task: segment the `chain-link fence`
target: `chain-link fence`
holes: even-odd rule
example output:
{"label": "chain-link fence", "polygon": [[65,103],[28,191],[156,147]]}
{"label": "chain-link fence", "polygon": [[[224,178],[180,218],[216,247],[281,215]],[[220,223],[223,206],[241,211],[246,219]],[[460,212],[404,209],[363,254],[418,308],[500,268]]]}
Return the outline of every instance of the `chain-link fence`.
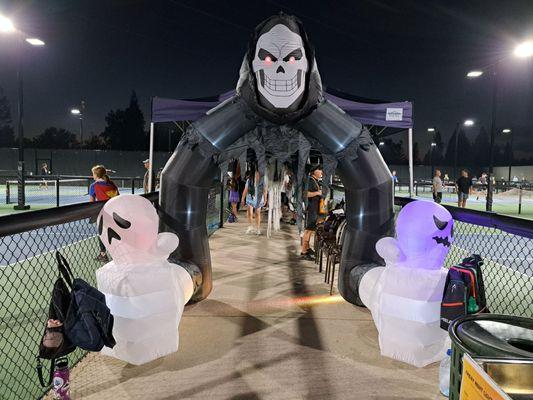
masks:
{"label": "chain-link fence", "polygon": [[[483,258],[484,264],[482,269],[489,310],[493,313],[509,314],[528,317],[533,317],[533,221],[525,220],[491,213],[487,213],[454,207],[447,207],[454,219],[454,239],[453,244],[445,262],[445,266],[457,265],[464,258],[472,254],[479,254]],[[400,207],[413,200],[396,197],[396,205]]]}
{"label": "chain-link fence", "polygon": [[[75,275],[95,285],[95,271],[104,264],[96,260],[99,250],[96,228],[94,220],[103,203],[90,203],[57,208],[29,213],[0,217],[0,320],[0,399],[7,400],[36,399],[44,395],[47,390],[40,387],[35,370],[38,347],[47,317],[48,308],[53,284],[57,276],[57,269],[54,255],[56,250],[60,250],[70,264]],[[221,190],[221,183],[215,183],[209,194],[207,216],[207,226],[210,234],[220,226],[221,218],[225,218],[223,203],[227,198]],[[68,356],[71,366],[79,361],[85,353],[79,350]],[[147,195],[152,202],[157,201],[157,192]]]}
{"label": "chain-link fence", "polygon": [[[493,203],[492,207],[493,211],[503,214],[520,216],[524,218],[533,219],[533,184],[526,182],[505,182],[497,181],[493,187]],[[487,185],[476,182],[472,187],[472,191],[466,203],[466,208],[481,210],[485,210],[486,206],[487,189]],[[433,194],[432,189],[432,182],[427,180],[414,181],[414,197],[419,198],[432,199]],[[442,200],[443,204],[456,205],[458,198],[454,182],[445,182],[442,194]],[[404,182],[395,186],[395,196],[409,197],[409,186]]]}
{"label": "chain-link fence", "polygon": [[[454,242],[445,262],[445,266],[457,265],[464,258],[472,254],[480,254],[484,261],[482,269],[489,310],[494,313],[509,314],[528,317],[533,317],[533,221],[498,214],[466,209],[445,205],[452,215],[454,220]],[[340,186],[335,185],[332,189],[334,202],[340,202],[344,197],[344,189]],[[395,196],[396,211],[406,204],[416,199]]]}
{"label": "chain-link fence", "polygon": [[[24,181],[25,203],[37,209],[72,204],[87,202],[89,201],[89,187],[93,183],[93,179],[88,177],[32,177]],[[16,178],[11,178],[0,179],[0,203],[16,205],[18,201],[18,182]],[[120,193],[143,194],[143,178],[135,177],[113,177],[112,179],[118,188]]]}

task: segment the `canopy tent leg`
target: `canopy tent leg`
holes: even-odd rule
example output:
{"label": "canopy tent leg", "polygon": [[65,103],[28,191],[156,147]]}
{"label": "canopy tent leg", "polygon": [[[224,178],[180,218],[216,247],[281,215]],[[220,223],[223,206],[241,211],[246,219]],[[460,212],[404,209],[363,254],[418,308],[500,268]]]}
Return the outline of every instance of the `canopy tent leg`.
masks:
{"label": "canopy tent leg", "polygon": [[409,170],[409,197],[413,197],[414,189],[414,181],[413,160],[413,129],[409,127],[408,134],[408,148]]}
{"label": "canopy tent leg", "polygon": [[153,181],[152,183],[153,167],[153,163],[154,141],[154,124],[152,121],[150,124],[150,135],[149,156],[149,165],[148,174],[149,172],[148,179],[148,191],[151,193],[153,185],[152,187]]}

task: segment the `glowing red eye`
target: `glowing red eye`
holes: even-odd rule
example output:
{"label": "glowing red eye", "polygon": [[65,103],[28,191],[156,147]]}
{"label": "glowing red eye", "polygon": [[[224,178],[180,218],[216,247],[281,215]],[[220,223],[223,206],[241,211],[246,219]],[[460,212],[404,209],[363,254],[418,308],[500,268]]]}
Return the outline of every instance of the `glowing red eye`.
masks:
{"label": "glowing red eye", "polygon": [[295,61],[295,57],[293,56],[292,55],[289,59],[290,64],[291,63],[294,63]]}
{"label": "glowing red eye", "polygon": [[272,61],[271,57],[270,56],[266,56],[264,61],[267,63],[271,63]]}

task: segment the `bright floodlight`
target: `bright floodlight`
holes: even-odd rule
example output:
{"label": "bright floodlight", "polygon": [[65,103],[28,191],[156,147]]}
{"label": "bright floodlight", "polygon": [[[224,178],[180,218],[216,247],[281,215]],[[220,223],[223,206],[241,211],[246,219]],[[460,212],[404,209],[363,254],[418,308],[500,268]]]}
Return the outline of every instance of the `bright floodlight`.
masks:
{"label": "bright floodlight", "polygon": [[466,120],[464,122],[465,127],[466,126],[472,126],[474,125],[474,121],[470,119]]}
{"label": "bright floodlight", "polygon": [[475,70],[467,73],[467,77],[471,78],[475,78],[480,76],[483,75],[483,71]]}
{"label": "bright floodlight", "polygon": [[507,128],[506,128],[502,130],[502,133],[508,134],[506,133],[511,133],[511,129]]}
{"label": "bright floodlight", "polygon": [[15,31],[15,28],[11,20],[4,16],[0,15],[0,32],[7,33],[11,33]]}
{"label": "bright floodlight", "polygon": [[71,109],[71,114],[76,115],[80,115],[81,113],[82,112],[78,109]]}
{"label": "bright floodlight", "polygon": [[385,144],[382,140],[380,143],[379,141],[379,146],[384,146]]}
{"label": "bright floodlight", "polygon": [[517,46],[516,47],[514,51],[514,55],[518,57],[524,58],[533,56],[533,41],[527,41],[522,43]]}
{"label": "bright floodlight", "polygon": [[427,131],[430,132],[435,132],[435,128],[427,128]]}
{"label": "bright floodlight", "polygon": [[25,41],[34,46],[43,46],[45,45],[44,41],[41,40],[37,38],[26,38]]}
{"label": "bright floodlight", "polygon": [[435,147],[436,145],[436,143],[432,142],[431,145],[431,147]]}

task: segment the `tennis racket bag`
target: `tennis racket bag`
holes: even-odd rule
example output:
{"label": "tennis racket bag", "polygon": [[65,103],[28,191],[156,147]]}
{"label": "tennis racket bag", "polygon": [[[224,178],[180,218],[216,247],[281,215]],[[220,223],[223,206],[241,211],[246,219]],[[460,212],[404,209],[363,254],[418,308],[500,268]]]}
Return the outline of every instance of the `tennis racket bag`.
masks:
{"label": "tennis racket bag", "polygon": [[455,319],[468,314],[484,313],[489,312],[487,307],[481,267],[484,263],[479,255],[475,254],[466,258],[457,266],[453,266],[449,269],[446,280],[441,305],[441,310],[440,327],[445,330],[448,330],[449,324]]}

